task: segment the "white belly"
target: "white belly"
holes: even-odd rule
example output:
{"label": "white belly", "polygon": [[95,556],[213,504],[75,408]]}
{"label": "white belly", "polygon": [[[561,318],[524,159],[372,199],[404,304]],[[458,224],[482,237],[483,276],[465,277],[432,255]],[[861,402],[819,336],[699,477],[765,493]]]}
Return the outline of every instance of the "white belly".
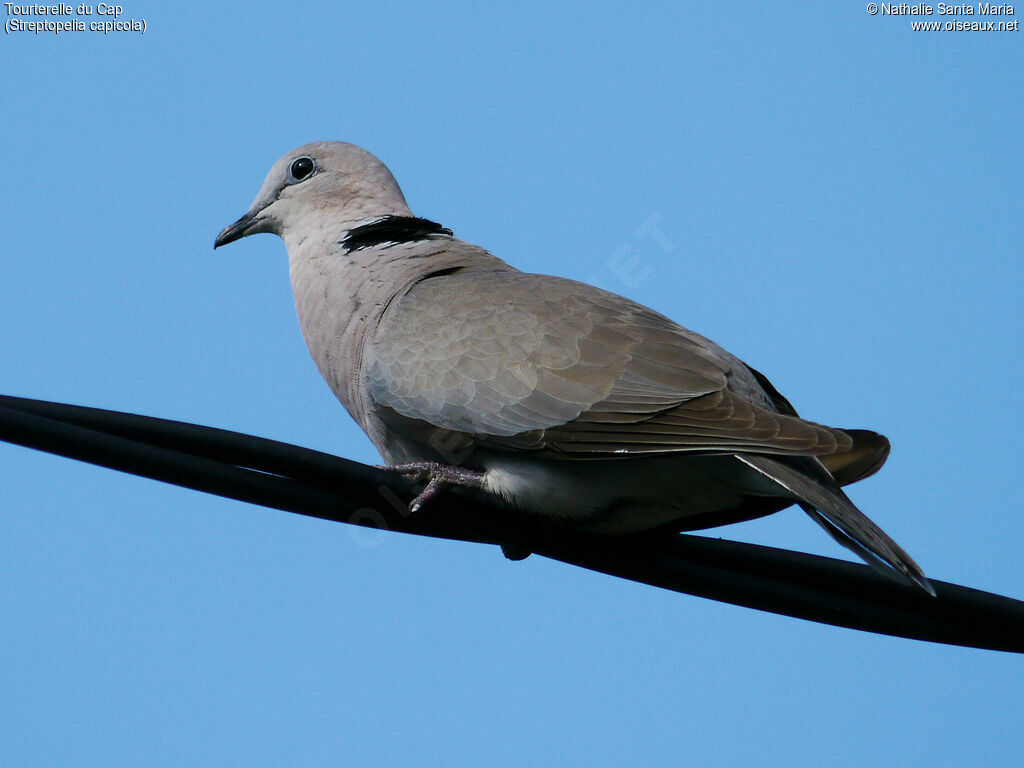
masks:
{"label": "white belly", "polygon": [[735,508],[751,495],[781,496],[779,487],[746,471],[745,467],[731,456],[697,457],[678,456],[636,459],[577,461],[542,459],[526,454],[492,454],[482,463],[486,468],[485,481],[487,489],[521,510],[554,518],[595,532],[612,533],[640,532],[697,515],[705,515]]}

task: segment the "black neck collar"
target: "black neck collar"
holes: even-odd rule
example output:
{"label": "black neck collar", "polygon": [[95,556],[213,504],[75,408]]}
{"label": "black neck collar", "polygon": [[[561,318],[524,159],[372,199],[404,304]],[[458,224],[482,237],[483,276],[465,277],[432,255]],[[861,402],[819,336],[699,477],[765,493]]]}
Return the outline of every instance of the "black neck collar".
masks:
{"label": "black neck collar", "polygon": [[452,231],[435,222],[422,218],[407,216],[386,216],[373,222],[356,227],[349,231],[341,241],[341,245],[350,251],[385,244],[396,244],[413,242],[427,239],[433,236],[452,236]]}

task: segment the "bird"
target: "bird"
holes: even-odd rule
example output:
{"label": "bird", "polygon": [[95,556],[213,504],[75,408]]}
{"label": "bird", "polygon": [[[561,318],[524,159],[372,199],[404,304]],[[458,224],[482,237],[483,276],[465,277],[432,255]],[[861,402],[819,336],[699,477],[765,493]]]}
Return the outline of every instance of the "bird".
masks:
{"label": "bird", "polygon": [[832,537],[877,570],[934,596],[935,592],[920,566],[849,499],[842,487],[875,473],[889,456],[889,440],[872,430],[835,428],[804,420],[764,375],[707,338],[628,298],[570,279],[520,271],[483,248],[460,239],[438,222],[413,215],[394,176],[376,156],[349,142],[313,142],[285,154],[272,167],[248,212],[217,234],[214,249],[256,233],[274,233],[284,240],[298,319],[309,352],[331,390],[381,454],[387,468],[425,484],[409,508],[416,511],[446,489],[487,495],[500,504],[578,531],[611,535],[703,529],[753,519],[797,504]]}

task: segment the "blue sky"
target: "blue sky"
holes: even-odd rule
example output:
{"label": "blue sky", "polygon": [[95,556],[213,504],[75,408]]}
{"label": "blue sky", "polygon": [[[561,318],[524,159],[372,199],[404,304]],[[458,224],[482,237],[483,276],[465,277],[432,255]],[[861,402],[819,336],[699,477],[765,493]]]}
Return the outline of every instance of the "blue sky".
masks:
{"label": "blue sky", "polygon": [[[247,209],[272,162],[292,147],[321,138],[353,141],[379,155],[395,173],[413,209],[522,268],[589,280],[640,301],[711,337],[767,374],[806,417],[840,426],[877,428],[894,442],[888,465],[850,494],[936,578],[1024,598],[1021,405],[1024,182],[1022,33],[911,32],[908,18],[868,14],[863,3],[689,4],[357,4],[127,3],[122,18],[146,19],[147,33],[6,34],[0,44],[4,76],[0,214],[5,240],[0,297],[0,393],[106,407],[236,429],[371,462],[378,457],[317,375],[296,326],[282,242],[267,235],[212,252],[213,236]],[[1020,760],[1024,661],[1009,654],[945,647],[827,627],[656,590],[535,557],[511,564],[494,548],[358,530],[207,496],[0,443],[0,752],[11,765],[624,765],[1008,765]],[[846,555],[796,509],[710,534],[842,557]]]}

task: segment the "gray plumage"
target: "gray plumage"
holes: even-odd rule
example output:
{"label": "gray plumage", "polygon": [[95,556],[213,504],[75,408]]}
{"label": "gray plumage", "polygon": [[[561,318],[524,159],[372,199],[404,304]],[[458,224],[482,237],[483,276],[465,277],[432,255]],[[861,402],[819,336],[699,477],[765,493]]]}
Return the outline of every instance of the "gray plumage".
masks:
{"label": "gray plumage", "polygon": [[351,144],[328,142],[302,146],[276,162],[249,212],[219,235],[218,246],[255,232],[274,232],[285,239],[299,320],[310,352],[325,380],[390,465],[436,462],[470,469],[484,489],[525,512],[546,515],[587,530],[620,533],[665,527],[680,531],[754,518],[797,503],[839,541],[873,565],[892,570],[931,592],[927,579],[907,553],[856,508],[840,487],[877,471],[888,454],[888,440],[872,431],[835,429],[802,419],[765,377],[711,341],[628,299],[572,280],[520,272],[477,246],[458,240],[440,225],[413,216],[390,172],[376,158]]}

